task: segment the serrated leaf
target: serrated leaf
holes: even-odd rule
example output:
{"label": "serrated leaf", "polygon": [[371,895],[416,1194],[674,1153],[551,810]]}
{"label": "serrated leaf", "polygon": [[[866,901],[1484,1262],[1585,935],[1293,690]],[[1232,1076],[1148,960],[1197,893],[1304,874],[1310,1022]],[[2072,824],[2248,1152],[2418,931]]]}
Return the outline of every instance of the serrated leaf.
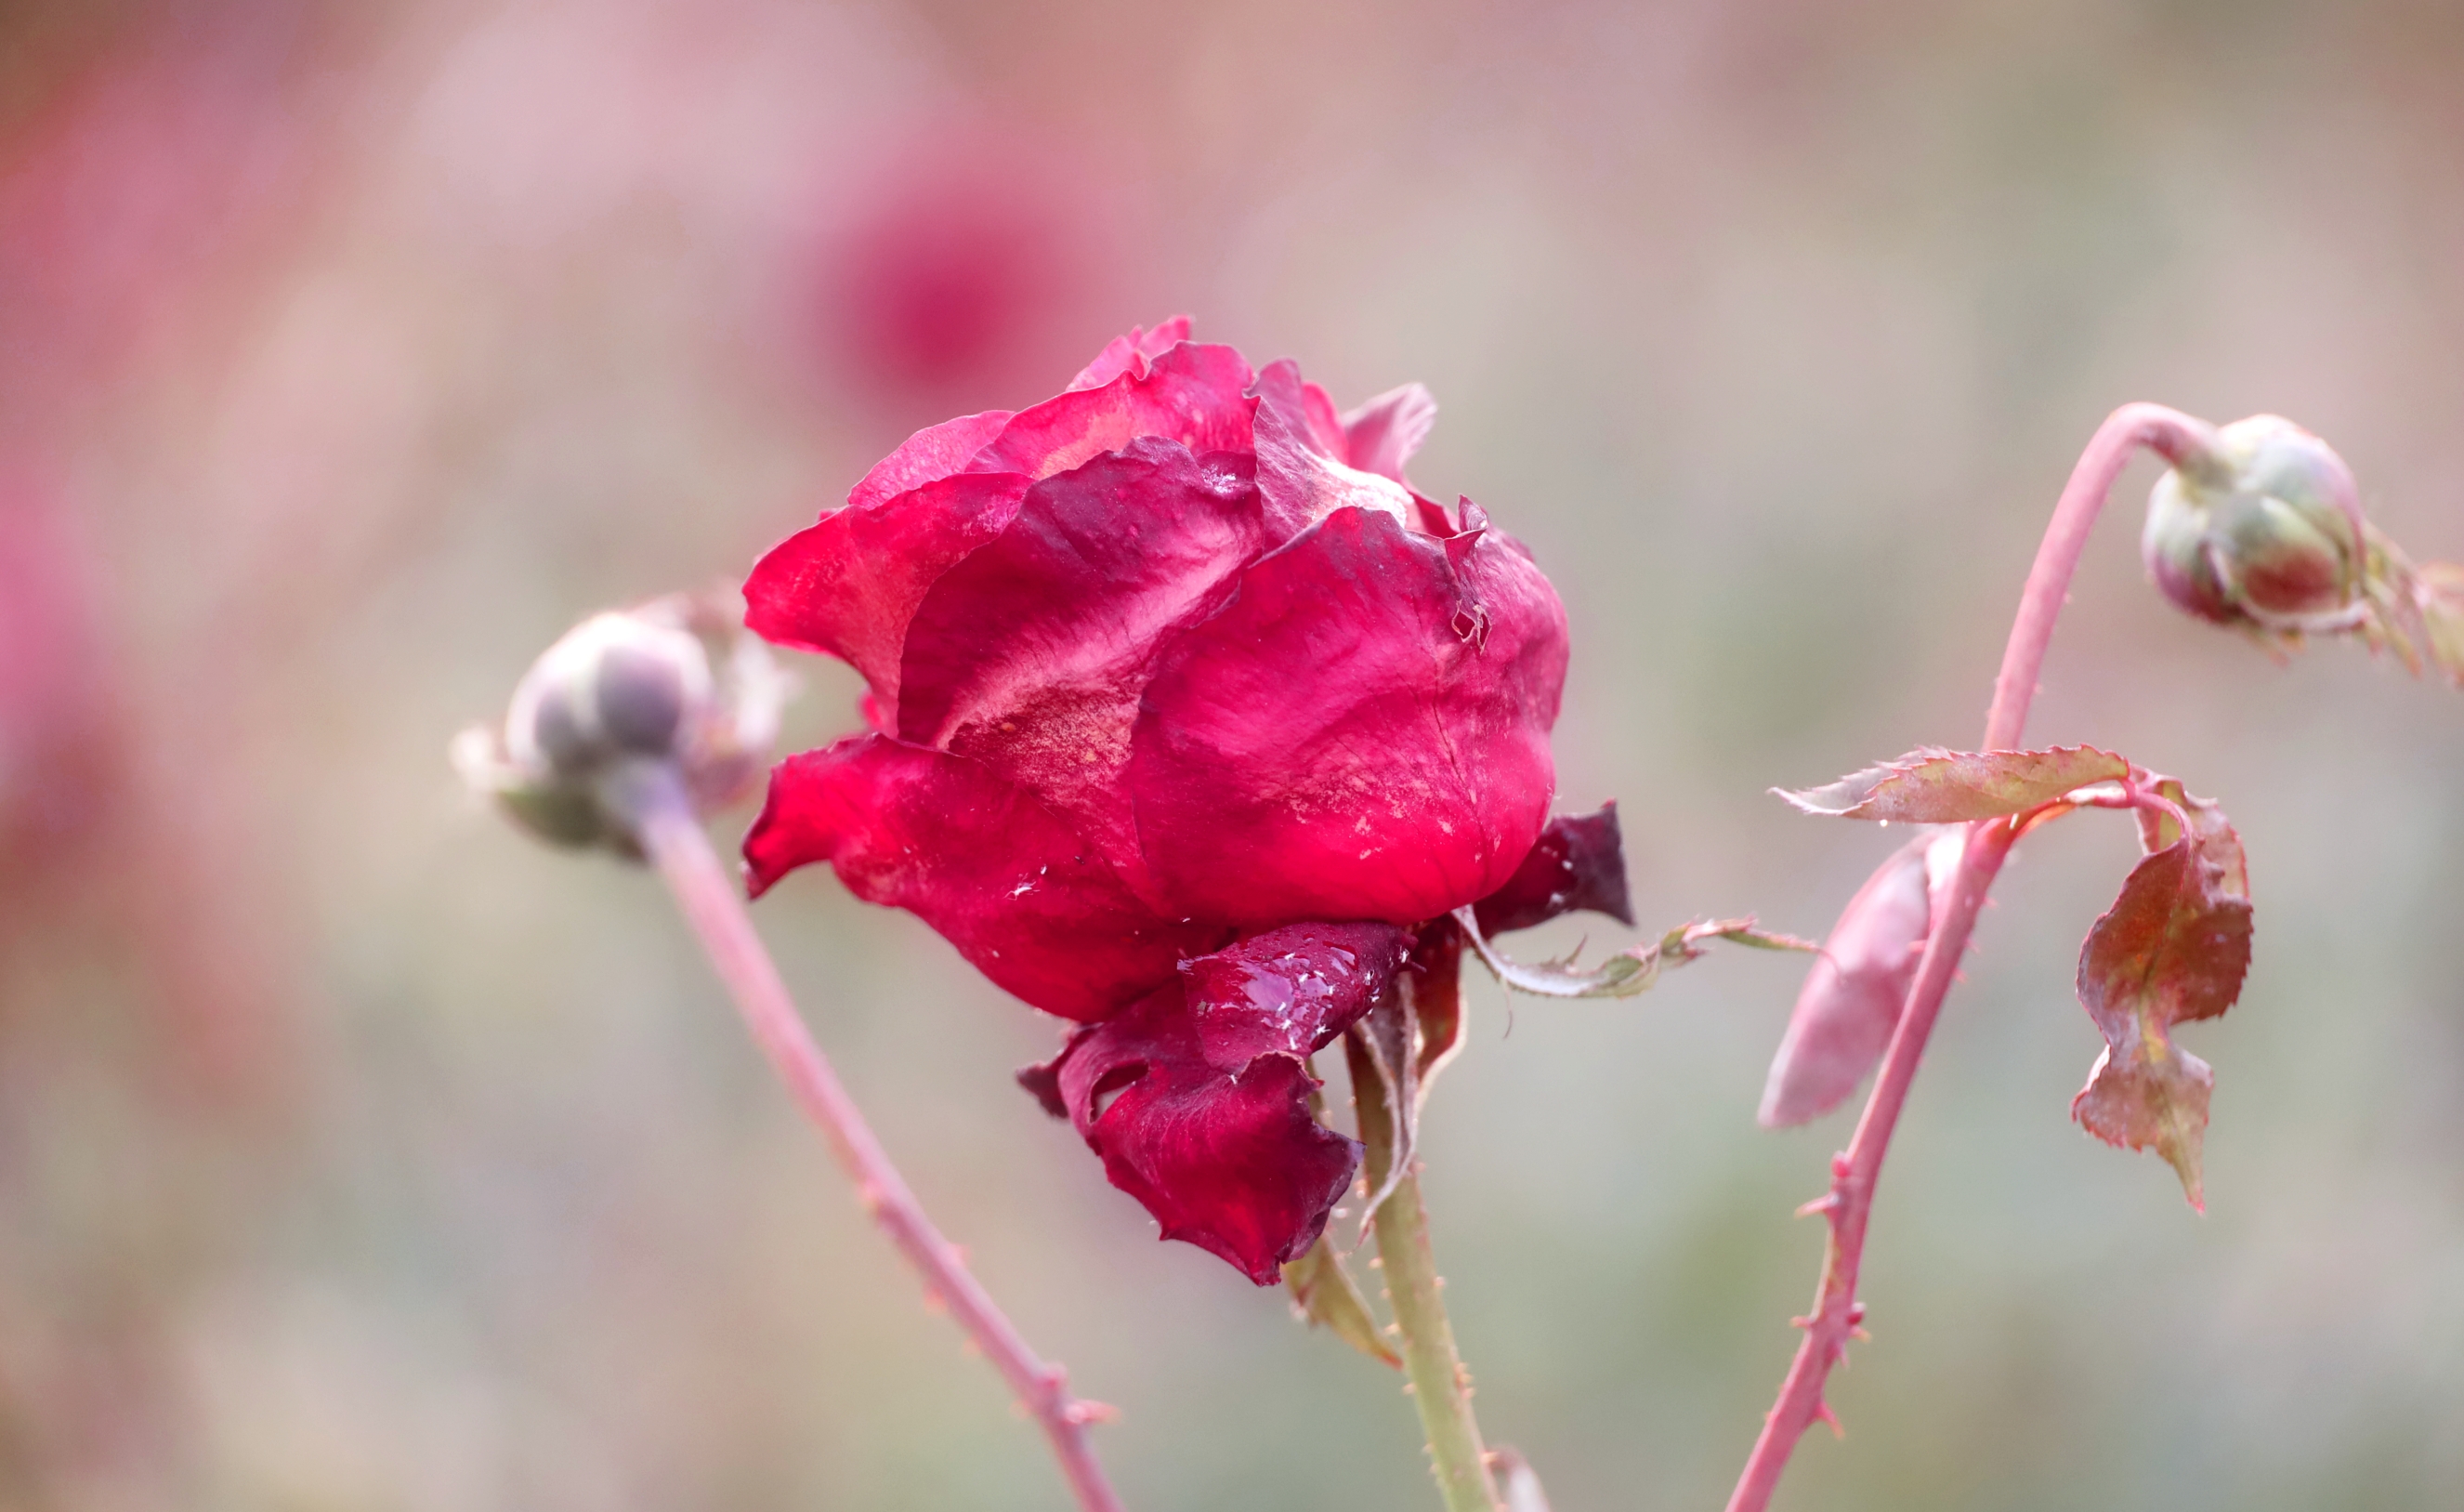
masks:
{"label": "serrated leaf", "polygon": [[1533,995],[1567,999],[1635,996],[1651,989],[1666,967],[1685,964],[1705,953],[1702,946],[1715,939],[1751,947],[1815,952],[1819,946],[1792,936],[1760,930],[1752,918],[1698,922],[1671,929],[1656,943],[1614,954],[1593,968],[1578,967],[1573,958],[1532,964],[1519,963],[1504,955],[1483,937],[1470,908],[1457,909],[1455,918],[1476,953],[1506,987]]}
{"label": "serrated leaf", "polygon": [[[2185,812],[2204,859],[2218,870],[2213,883],[2221,893],[2246,901],[2250,898],[2246,856],[2237,834],[2218,804],[2189,793],[2179,779],[2153,773],[2139,773],[2138,786],[2166,798]],[[2161,810],[2137,810],[2144,853],[2152,854],[2173,843],[2181,837],[2181,826]]]}
{"label": "serrated leaf", "polygon": [[2176,782],[2158,780],[2192,820],[2192,834],[2184,836],[2169,817],[2146,828],[2145,839],[2172,838],[2133,867],[2113,908],[2093,926],[2082,948],[2078,976],[2078,996],[2107,1043],[2086,1085],[2073,1101],[2072,1114],[2090,1133],[2119,1146],[2155,1150],[2173,1166],[2193,1207],[2203,1207],[2200,1157],[2213,1075],[2204,1062],[2171,1043],[2173,1025],[2221,1015],[2236,1001],[2251,959],[2252,917],[2239,841],[2214,805],[2189,798]]}
{"label": "serrated leaf", "polygon": [[1825,787],[1802,790],[1771,789],[1800,811],[1817,815],[1912,823],[1953,823],[2008,816],[2040,807],[2079,789],[2127,778],[2131,766],[2121,757],[2087,745],[2040,750],[1965,752],[1924,747],[1895,761],[1859,771]]}
{"label": "serrated leaf", "polygon": [[1361,1353],[1393,1368],[1401,1368],[1401,1359],[1383,1340],[1364,1296],[1323,1233],[1308,1252],[1283,1267],[1283,1277],[1300,1313],[1311,1325],[1321,1325]]}

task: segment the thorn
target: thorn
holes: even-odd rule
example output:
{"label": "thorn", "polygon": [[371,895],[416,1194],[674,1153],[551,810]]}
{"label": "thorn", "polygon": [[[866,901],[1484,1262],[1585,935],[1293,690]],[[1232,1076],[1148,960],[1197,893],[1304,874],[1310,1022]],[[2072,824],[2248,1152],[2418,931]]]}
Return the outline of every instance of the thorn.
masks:
{"label": "thorn", "polygon": [[1829,1427],[1834,1434],[1836,1439],[1844,1439],[1844,1428],[1837,1415],[1826,1401],[1817,1402],[1815,1414],[1815,1418]]}
{"label": "thorn", "polygon": [[1800,1329],[1810,1330],[1815,1321],[1812,1316],[1796,1316],[1790,1319],[1790,1326]]}
{"label": "thorn", "polygon": [[1831,1162],[1831,1171],[1834,1179],[1843,1181],[1849,1177],[1852,1168],[1847,1151],[1835,1152]]}
{"label": "thorn", "polygon": [[938,1314],[947,1314],[947,1301],[936,1289],[927,1287],[922,1294],[923,1304],[928,1312]]}
{"label": "thorn", "polygon": [[1845,1316],[1848,1326],[1852,1329],[1859,1328],[1866,1317],[1866,1306],[1859,1301],[1852,1301],[1847,1309]]}
{"label": "thorn", "polygon": [[1840,1206],[1838,1194],[1833,1190],[1798,1206],[1793,1215],[1800,1218],[1834,1212]]}
{"label": "thorn", "polygon": [[856,1192],[859,1203],[869,1214],[879,1214],[883,1202],[883,1195],[878,1186],[870,1181],[859,1183]]}
{"label": "thorn", "polygon": [[945,1256],[957,1269],[966,1269],[969,1256],[968,1252],[963,1245],[956,1242],[945,1242]]}
{"label": "thorn", "polygon": [[1121,1419],[1121,1412],[1117,1407],[1098,1401],[1080,1399],[1071,1401],[1065,1409],[1063,1414],[1066,1421],[1075,1426],[1085,1426],[1116,1423]]}

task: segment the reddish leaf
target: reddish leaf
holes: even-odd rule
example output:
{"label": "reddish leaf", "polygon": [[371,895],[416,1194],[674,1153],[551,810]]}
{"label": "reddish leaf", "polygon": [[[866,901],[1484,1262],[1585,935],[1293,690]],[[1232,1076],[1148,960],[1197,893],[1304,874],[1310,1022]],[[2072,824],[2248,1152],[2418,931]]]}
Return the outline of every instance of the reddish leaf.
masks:
{"label": "reddish leaf", "polygon": [[2170,820],[2150,827],[2150,840],[2172,838],[2132,869],[2113,908],[2090,930],[2079,966],[2078,995],[2108,1044],[2075,1101],[2072,1115],[2090,1132],[2115,1145],[2154,1149],[2174,1167],[2193,1206],[2202,1208],[2200,1158],[2213,1075],[2205,1063],[2171,1043],[2172,1026],[2223,1014],[2238,995],[2251,958],[2252,914],[2238,838],[2213,805],[2189,798],[2177,783],[2160,779],[2159,789],[2186,808],[2194,833],[2183,837]]}
{"label": "reddish leaf", "polygon": [[2079,789],[2127,778],[2130,765],[2119,756],[2084,745],[2034,751],[1956,752],[1924,747],[1891,763],[1868,768],[1816,789],[1773,791],[1802,811],[1816,815],[1920,823],[1952,823],[2007,816],[2038,808]]}

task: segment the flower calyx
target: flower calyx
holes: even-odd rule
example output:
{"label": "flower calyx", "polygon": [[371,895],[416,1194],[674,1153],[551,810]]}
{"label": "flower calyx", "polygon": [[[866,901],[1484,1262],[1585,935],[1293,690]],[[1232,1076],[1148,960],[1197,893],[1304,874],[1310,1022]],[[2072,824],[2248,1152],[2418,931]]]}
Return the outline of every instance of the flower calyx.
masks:
{"label": "flower calyx", "polygon": [[765,769],[787,685],[763,644],[742,630],[730,593],[676,594],[588,617],[549,647],[521,678],[501,726],[472,726],[451,747],[454,765],[472,789],[492,798],[516,823],[544,842],[566,848],[603,847],[640,859],[631,811],[644,781],[678,782],[696,812],[712,812],[746,796]]}

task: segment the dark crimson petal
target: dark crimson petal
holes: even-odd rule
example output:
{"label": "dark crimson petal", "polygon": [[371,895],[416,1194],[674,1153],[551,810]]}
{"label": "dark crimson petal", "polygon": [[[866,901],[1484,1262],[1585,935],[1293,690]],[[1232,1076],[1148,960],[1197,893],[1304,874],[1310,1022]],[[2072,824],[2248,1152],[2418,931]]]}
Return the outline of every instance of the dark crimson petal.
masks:
{"label": "dark crimson petal", "polygon": [[1507,884],[1477,903],[1476,920],[1484,936],[1530,927],[1569,912],[1587,910],[1602,913],[1631,926],[1634,922],[1616,804],[1612,801],[1594,813],[1552,817]]}
{"label": "dark crimson petal", "polygon": [[1183,342],[1155,359],[1145,372],[1127,371],[1097,388],[1070,390],[1016,414],[1000,436],[978,455],[968,470],[980,473],[1019,472],[1037,479],[1071,469],[1104,453],[1117,450],[1141,437],[1154,436],[1177,441],[1198,453],[1250,450],[1253,402],[1245,393],[1253,376],[1244,360],[1231,347]]}
{"label": "dark crimson petal", "polygon": [[970,755],[1032,792],[1078,828],[1136,889],[1142,875],[1128,795],[1119,783],[1150,663],[1165,632],[1214,610],[1231,590],[1237,572],[1268,545],[1245,456],[1220,453],[1199,457],[1175,441],[1144,439],[1033,485],[1001,535],[940,577],[924,598],[907,630],[898,711],[901,738]]}
{"label": "dark crimson petal", "polygon": [[942,573],[1001,533],[1015,514],[1028,488],[1028,479],[1015,475],[963,475],[928,483],[874,506],[839,510],[772,549],[756,565],[745,585],[748,628],[774,643],[838,656],[861,671],[885,707],[895,710],[899,694],[901,654],[910,620]]}
{"label": "dark crimson petal", "polygon": [[1247,568],[1225,609],[1167,642],[1134,732],[1129,780],[1151,877],[1169,912],[1261,928],[1305,919],[1352,918],[1413,924],[1489,895],[1510,878],[1543,828],[1554,776],[1547,737],[1556,714],[1568,657],[1565,614],[1551,588],[1518,546],[1498,533],[1436,541],[1373,510],[1343,509]]}
{"label": "dark crimson petal", "polygon": [[1193,323],[1187,315],[1168,318],[1151,329],[1133,326],[1127,334],[1114,338],[1067,386],[1070,391],[1098,388],[1128,372],[1143,377],[1152,362],[1189,337]]}
{"label": "dark crimson petal", "polygon": [[1218,952],[1184,962],[1181,967],[1190,1011],[1205,1060],[1220,1071],[1236,1075],[1264,1054],[1304,1056],[1323,1047],[1370,1009],[1404,963],[1410,940],[1405,930],[1385,923],[1303,923],[1252,935]]}
{"label": "dark crimson petal", "polygon": [[[1338,459],[1344,438],[1321,391],[1316,407],[1308,401],[1315,387],[1302,384],[1295,366],[1287,360],[1273,364],[1261,374],[1254,390],[1260,403],[1253,423],[1258,485],[1265,502],[1267,523],[1278,540],[1288,539],[1344,506],[1378,510],[1403,523],[1419,523],[1422,518],[1408,488],[1390,478],[1354,469]],[[1322,417],[1311,412],[1321,407],[1327,411]]]}
{"label": "dark crimson petal", "polygon": [[849,494],[847,508],[867,509],[920,486],[960,473],[974,456],[1001,434],[1013,416],[1012,411],[992,411],[949,420],[915,433],[896,450],[868,472]]}
{"label": "dark crimson petal", "polygon": [[1405,466],[1432,430],[1438,406],[1424,386],[1414,382],[1380,394],[1340,419],[1347,438],[1345,456],[1351,466],[1405,482]]}
{"label": "dark crimson petal", "polygon": [[799,866],[826,860],[858,898],[916,913],[996,983],[1035,1007],[1081,1021],[1103,1017],[1177,978],[1178,961],[1221,944],[1224,930],[1165,923],[1140,903],[1083,840],[1023,792],[975,762],[876,736],[861,736],[791,758],[775,768],[764,809],[743,844],[755,896]]}
{"label": "dark crimson petal", "polygon": [[1020,1079],[1047,1105],[1066,1112],[1080,1134],[1102,1158],[1111,1182],[1140,1201],[1161,1225],[1163,1238],[1188,1241],[1218,1255],[1261,1285],[1277,1284],[1282,1264],[1302,1255],[1318,1239],[1332,1206],[1353,1184],[1361,1146],[1319,1123],[1309,1109],[1309,1095],[1318,1084],[1299,1058],[1281,1053],[1262,1055],[1230,1076],[1209,1063],[1177,983],[1153,993],[1129,1011],[1073,1035],[1056,1061],[1020,1073]]}

